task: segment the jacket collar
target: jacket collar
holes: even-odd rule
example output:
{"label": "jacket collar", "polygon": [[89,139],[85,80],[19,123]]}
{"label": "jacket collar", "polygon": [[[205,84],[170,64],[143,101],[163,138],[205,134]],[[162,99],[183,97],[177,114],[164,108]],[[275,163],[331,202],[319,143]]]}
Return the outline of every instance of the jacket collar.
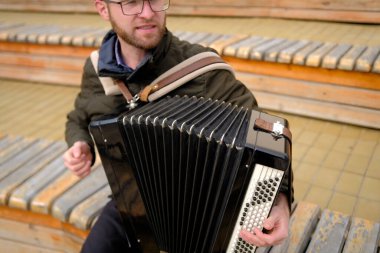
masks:
{"label": "jacket collar", "polygon": [[172,34],[167,30],[158,46],[152,51],[152,56],[147,59],[139,68],[131,72],[126,71],[125,67],[119,65],[116,58],[115,49],[116,41],[118,38],[116,34],[112,29],[106,35],[103,40],[102,44],[99,50],[99,59],[98,66],[99,76],[106,77],[110,77],[118,79],[128,79],[130,78],[144,66],[148,64],[156,64],[166,53],[169,47],[172,36]]}

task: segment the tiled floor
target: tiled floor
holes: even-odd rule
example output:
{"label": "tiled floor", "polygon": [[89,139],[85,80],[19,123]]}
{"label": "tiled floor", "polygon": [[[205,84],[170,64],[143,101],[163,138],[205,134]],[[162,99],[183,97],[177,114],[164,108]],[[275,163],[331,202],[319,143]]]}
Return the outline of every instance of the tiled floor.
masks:
{"label": "tiled floor", "polygon": [[[380,221],[380,130],[371,129],[292,115],[275,113],[289,119],[293,135],[293,168],[295,176],[294,183],[296,200],[304,200],[318,204],[323,208],[328,208],[371,220]],[[63,139],[65,115],[72,107],[75,96],[79,90],[77,87],[70,87],[25,83],[0,79],[0,135],[9,134],[37,138],[45,138],[55,140]]]}

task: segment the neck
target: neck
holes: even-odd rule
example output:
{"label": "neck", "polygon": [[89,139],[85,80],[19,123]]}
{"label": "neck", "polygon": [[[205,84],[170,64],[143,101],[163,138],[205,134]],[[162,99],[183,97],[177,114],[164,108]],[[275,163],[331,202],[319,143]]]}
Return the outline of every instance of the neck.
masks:
{"label": "neck", "polygon": [[121,55],[125,64],[126,64],[133,69],[136,69],[137,67],[141,62],[144,58],[147,53],[147,50],[137,48],[133,46],[123,42],[122,40],[119,40],[120,42]]}

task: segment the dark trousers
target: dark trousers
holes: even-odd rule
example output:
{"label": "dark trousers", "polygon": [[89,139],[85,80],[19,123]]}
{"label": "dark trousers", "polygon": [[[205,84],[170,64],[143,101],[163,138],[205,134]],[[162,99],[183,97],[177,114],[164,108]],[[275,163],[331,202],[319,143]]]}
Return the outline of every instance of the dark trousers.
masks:
{"label": "dark trousers", "polygon": [[128,240],[123,227],[122,221],[114,200],[110,200],[104,208],[98,219],[95,224],[84,243],[82,247],[81,253],[112,253],[116,252],[125,253],[134,253],[128,246]]}

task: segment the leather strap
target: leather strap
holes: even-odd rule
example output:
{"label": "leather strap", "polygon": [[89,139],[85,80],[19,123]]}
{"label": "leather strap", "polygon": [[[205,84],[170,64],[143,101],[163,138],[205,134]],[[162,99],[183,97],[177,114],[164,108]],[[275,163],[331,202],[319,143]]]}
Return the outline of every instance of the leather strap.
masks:
{"label": "leather strap", "polygon": [[255,129],[259,129],[272,134],[275,138],[279,138],[283,137],[287,138],[291,143],[292,140],[292,136],[291,132],[287,127],[283,126],[280,122],[272,123],[260,118],[257,118],[254,125]]}
{"label": "leather strap", "polygon": [[170,70],[165,73],[143,89],[140,94],[140,100],[146,102],[150,101],[149,99],[149,95],[184,77],[193,73],[200,69],[213,64],[221,63],[225,63],[219,56],[213,53],[207,52],[199,54],[194,57],[188,59],[178,65],[177,70],[171,69],[175,71],[170,74]]}
{"label": "leather strap", "polygon": [[[133,96],[126,85],[122,81],[110,78],[111,77],[99,77],[100,80],[106,95],[113,95],[122,94],[128,102],[130,104],[137,102],[139,100],[146,102],[152,101],[166,94],[200,75],[212,70],[219,69],[223,69],[229,71],[234,74],[232,67],[223,61],[223,59],[217,54],[213,52],[202,52],[191,57],[176,65],[158,77],[149,85],[142,90],[137,95]],[[96,72],[98,73],[98,59],[99,57],[97,49],[91,53],[91,60]]]}

